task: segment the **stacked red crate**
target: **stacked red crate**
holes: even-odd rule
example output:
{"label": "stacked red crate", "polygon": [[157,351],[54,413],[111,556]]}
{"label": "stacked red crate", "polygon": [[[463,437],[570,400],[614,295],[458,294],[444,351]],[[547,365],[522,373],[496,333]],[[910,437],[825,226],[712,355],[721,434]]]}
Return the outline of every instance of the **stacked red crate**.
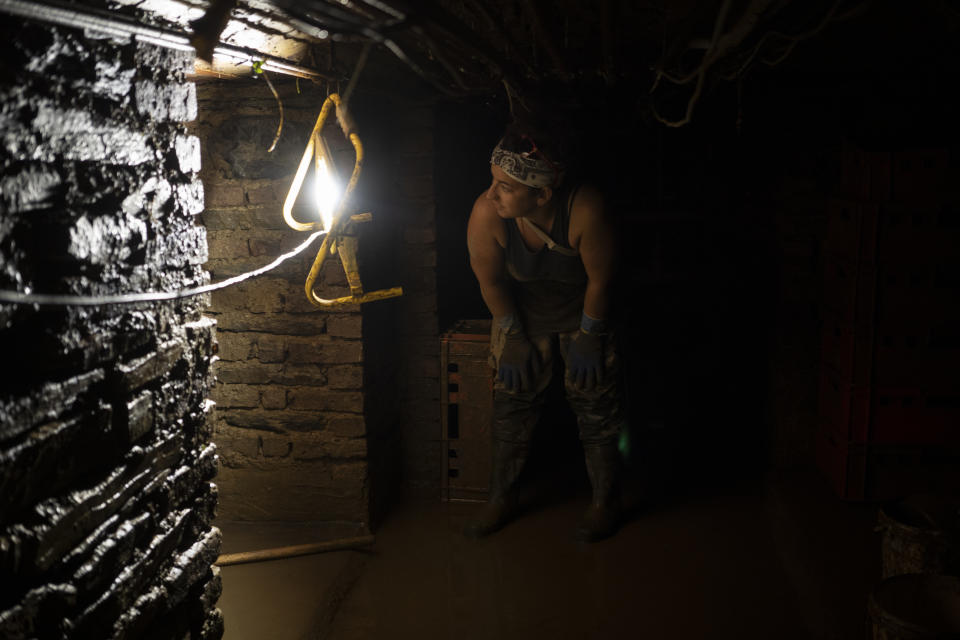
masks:
{"label": "stacked red crate", "polygon": [[452,329],[441,335],[441,453],[441,500],[482,501],[486,499],[489,488],[491,441],[490,431],[493,415],[493,382],[492,369],[488,361],[491,320],[459,320]]}
{"label": "stacked red crate", "polygon": [[843,151],[841,194],[830,202],[824,250],[824,273],[820,423],[817,440],[818,461],[841,496],[850,499],[880,499],[909,489],[908,483],[883,481],[878,474],[892,459],[908,458],[922,468],[926,452],[936,446],[938,455],[960,448],[960,296],[960,213],[960,197],[951,196],[948,176],[957,174],[944,150],[872,153],[847,146]]}

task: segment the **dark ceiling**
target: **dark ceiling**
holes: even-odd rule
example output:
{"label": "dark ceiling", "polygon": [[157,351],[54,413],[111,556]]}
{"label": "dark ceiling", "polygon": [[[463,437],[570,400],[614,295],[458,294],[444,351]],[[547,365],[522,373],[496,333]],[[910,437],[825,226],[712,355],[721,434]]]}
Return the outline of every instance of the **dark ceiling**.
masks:
{"label": "dark ceiling", "polygon": [[[960,30],[960,8],[949,0],[918,0],[909,3],[883,0],[528,0],[268,0],[241,0],[240,9],[264,13],[289,25],[322,48],[368,45],[380,55],[390,54],[435,91],[448,96],[467,96],[500,92],[518,104],[545,87],[565,87],[570,94],[597,94],[628,86],[650,118],[672,128],[690,123],[699,101],[718,86],[738,82],[773,69],[796,66],[798,58],[812,71],[831,72],[851,67],[855,73],[874,65],[888,64],[886,53],[893,51],[896,58],[926,60],[942,47],[944,56],[956,56],[955,38]],[[235,0],[213,2],[206,17],[192,24],[196,31],[217,29],[216,13],[235,9]]]}

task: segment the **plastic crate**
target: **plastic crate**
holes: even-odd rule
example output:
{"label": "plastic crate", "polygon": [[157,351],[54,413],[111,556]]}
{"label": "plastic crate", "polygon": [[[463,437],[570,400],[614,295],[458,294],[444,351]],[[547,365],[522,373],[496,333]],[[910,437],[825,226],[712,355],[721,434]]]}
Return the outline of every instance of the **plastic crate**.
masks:
{"label": "plastic crate", "polygon": [[939,387],[960,392],[960,367],[954,366],[960,357],[960,264],[953,255],[960,244],[960,210],[950,204],[911,206],[858,204],[845,199],[832,199],[828,208],[828,233],[824,243],[822,355],[823,365],[836,373],[844,384],[890,387]]}
{"label": "plastic crate", "polygon": [[960,392],[951,384],[930,384],[924,387],[910,386],[876,386],[850,383],[842,379],[837,372],[825,367],[821,371],[819,398],[819,417],[822,430],[828,432],[840,442],[852,444],[960,445]]}
{"label": "plastic crate", "polygon": [[876,246],[877,230],[881,208],[877,204],[857,202],[846,198],[830,198],[827,205],[827,230],[824,246],[824,253],[837,256],[843,261],[852,265],[871,264],[876,261]]}
{"label": "plastic crate", "polygon": [[843,195],[860,201],[885,202],[890,200],[892,193],[892,172],[893,154],[889,152],[873,152],[864,150],[846,142],[841,151],[841,163],[840,190]]}
{"label": "plastic crate", "polygon": [[825,253],[840,256],[843,260],[852,264],[871,264],[879,261],[898,262],[907,264],[924,263],[954,259],[960,232],[960,196],[944,196],[943,201],[921,201],[906,203],[882,203],[858,202],[845,198],[830,198],[827,205],[827,230],[823,248]]}
{"label": "plastic crate", "polygon": [[857,201],[881,203],[892,202],[908,203],[927,202],[934,200],[952,186],[957,177],[957,167],[951,164],[950,152],[945,149],[914,149],[894,151],[868,151],[846,141],[841,150],[841,166],[839,189],[841,194]]}
{"label": "plastic crate", "polygon": [[843,499],[851,501],[883,501],[920,493],[952,493],[960,491],[960,447],[920,445],[856,444],[844,443],[828,430],[819,430],[816,440],[816,457],[818,465],[837,495]]}
{"label": "plastic crate", "polygon": [[823,366],[835,372],[837,379],[851,385],[869,385],[873,380],[872,369],[874,350],[874,338],[871,325],[858,326],[829,310],[824,310],[821,334],[821,359]]}
{"label": "plastic crate", "polygon": [[878,209],[877,252],[887,261],[911,264],[918,262],[925,263],[955,259],[957,242],[960,237],[960,223],[957,202],[940,201],[936,202],[919,202],[882,204]]}
{"label": "plastic crate", "polygon": [[944,192],[951,174],[950,155],[946,149],[919,149],[899,151],[892,155],[890,171],[891,199],[897,202],[923,202],[937,199]]}
{"label": "plastic crate", "polygon": [[818,401],[819,409],[819,421],[821,430],[827,431],[842,443],[865,443],[870,439],[871,401],[872,388],[867,385],[854,385],[843,380],[836,372],[825,367],[821,369]]}
{"label": "plastic crate", "polygon": [[824,310],[821,334],[821,361],[824,367],[836,373],[839,380],[851,385],[872,385],[878,387],[951,387],[960,393],[960,370],[957,365],[960,360],[960,317],[943,313],[927,313],[922,305],[907,305],[898,308],[898,313],[907,313],[908,317],[878,316],[875,323],[856,325],[845,322],[830,310]]}
{"label": "plastic crate", "polygon": [[445,501],[486,501],[489,490],[491,447],[491,429],[493,418],[493,373],[489,363],[489,348],[491,324],[489,320],[460,320],[450,330],[441,335],[441,390],[441,499]]}
{"label": "plastic crate", "polygon": [[878,323],[874,352],[874,384],[881,386],[918,386],[932,390],[951,391],[960,396],[960,384],[958,366],[960,359],[960,347],[956,344],[960,336],[960,324],[947,322],[942,318],[922,326]]}
{"label": "plastic crate", "polygon": [[954,389],[914,388],[892,388],[882,387],[875,390],[872,395],[871,443],[884,444],[916,443],[938,445],[960,445],[960,393]]}
{"label": "plastic crate", "polygon": [[872,322],[874,313],[877,282],[876,266],[872,264],[858,264],[838,254],[824,254],[823,279],[823,292],[822,296],[824,309],[837,317],[840,322],[847,325],[861,325],[867,322]]}

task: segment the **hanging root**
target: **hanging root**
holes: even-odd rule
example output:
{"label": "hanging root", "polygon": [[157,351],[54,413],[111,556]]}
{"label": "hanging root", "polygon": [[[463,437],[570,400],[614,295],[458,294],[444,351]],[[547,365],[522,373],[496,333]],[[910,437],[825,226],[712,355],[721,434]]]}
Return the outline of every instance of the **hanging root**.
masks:
{"label": "hanging root", "polygon": [[276,133],[272,143],[268,149],[268,153],[272,152],[275,148],[280,138],[284,122],[284,111],[282,102],[266,71],[261,69],[260,74],[262,75],[276,100],[278,105],[280,118]]}

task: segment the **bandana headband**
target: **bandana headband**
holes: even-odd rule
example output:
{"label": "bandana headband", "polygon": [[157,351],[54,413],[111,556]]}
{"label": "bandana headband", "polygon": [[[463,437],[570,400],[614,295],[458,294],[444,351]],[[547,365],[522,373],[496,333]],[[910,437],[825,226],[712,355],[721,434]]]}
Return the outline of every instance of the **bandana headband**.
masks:
{"label": "bandana headband", "polygon": [[494,149],[491,158],[491,164],[497,166],[514,179],[523,184],[535,188],[540,188],[549,186],[554,187],[558,184],[562,175],[561,168],[547,160],[534,144],[532,151],[521,153],[509,151],[503,148],[501,140]]}

